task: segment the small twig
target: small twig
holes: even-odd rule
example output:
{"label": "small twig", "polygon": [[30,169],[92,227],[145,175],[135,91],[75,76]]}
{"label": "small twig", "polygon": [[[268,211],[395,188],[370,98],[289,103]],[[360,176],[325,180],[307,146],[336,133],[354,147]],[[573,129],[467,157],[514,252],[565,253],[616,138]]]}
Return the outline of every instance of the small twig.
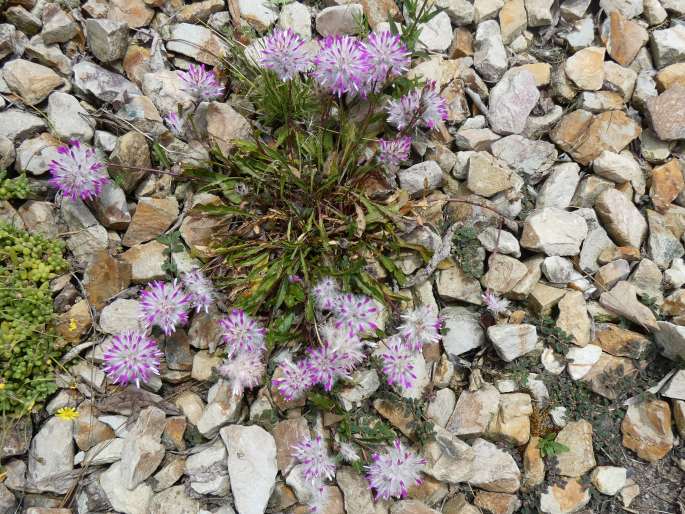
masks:
{"label": "small twig", "polygon": [[439,264],[451,254],[454,235],[456,231],[462,224],[462,222],[456,222],[449,227],[442,239],[441,245],[434,253],[426,267],[421,270],[407,282],[406,287],[410,287],[423,282],[429,278],[437,268]]}
{"label": "small twig", "polygon": [[482,100],[479,94],[474,91],[467,86],[464,86],[464,91],[471,99],[485,117],[488,117],[489,109],[485,105]]}

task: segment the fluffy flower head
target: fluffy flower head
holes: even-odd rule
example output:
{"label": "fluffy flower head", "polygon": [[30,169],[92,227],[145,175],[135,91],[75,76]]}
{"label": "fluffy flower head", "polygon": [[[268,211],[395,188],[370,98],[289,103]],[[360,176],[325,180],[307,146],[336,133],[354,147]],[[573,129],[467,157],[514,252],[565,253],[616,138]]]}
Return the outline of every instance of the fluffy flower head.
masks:
{"label": "fluffy flower head", "polygon": [[350,336],[361,334],[365,332],[377,330],[379,326],[380,309],[374,300],[368,296],[346,293],[339,296],[333,308],[334,315],[336,320],[335,324],[336,328],[344,327],[348,332]]}
{"label": "fluffy flower head", "polygon": [[444,98],[442,98],[436,88],[435,82],[430,82],[422,89],[414,89],[398,100],[389,100],[386,110],[388,114],[388,122],[399,130],[403,130],[408,127],[419,125],[432,129],[436,127],[441,120],[446,120],[448,116],[447,104]]}
{"label": "fluffy flower head", "polygon": [[306,479],[315,484],[320,483],[324,480],[333,478],[334,476],[336,467],[333,459],[329,454],[325,440],[319,434],[314,438],[306,437],[305,439],[292,446],[292,456],[296,458],[303,466],[303,474]]}
{"label": "fluffy flower head", "polygon": [[417,351],[422,349],[423,344],[440,342],[441,336],[440,332],[442,324],[438,315],[428,306],[423,305],[408,312],[402,316],[404,322],[398,329],[406,344],[412,349]]}
{"label": "fluffy flower head", "polygon": [[316,305],[320,310],[332,310],[339,295],[340,295],[340,291],[338,285],[332,277],[323,277],[312,289],[311,291],[314,297]]}
{"label": "fluffy flower head", "polygon": [[198,268],[182,275],[182,281],[190,298],[190,302],[195,308],[196,312],[203,310],[207,312],[214,299],[214,290],[211,282]]}
{"label": "fluffy flower head", "polygon": [[367,65],[367,72],[373,81],[381,83],[386,79],[388,75],[397,76],[401,75],[408,70],[410,62],[410,53],[398,35],[394,35],[389,31],[384,31],[379,33],[375,32],[370,33],[366,41],[363,45],[363,51]]}
{"label": "fluffy flower head", "polygon": [[218,369],[219,374],[231,382],[233,395],[241,395],[245,389],[250,389],[256,387],[260,382],[265,371],[265,367],[260,353],[248,352],[243,351],[236,353],[225,361]]}
{"label": "fluffy flower head", "polygon": [[266,330],[262,325],[247,314],[241,309],[233,309],[231,313],[225,318],[222,319],[218,322],[223,330],[222,336],[227,348],[229,356],[238,351],[240,351],[262,354],[266,347],[265,342]]}
{"label": "fluffy flower head", "polygon": [[394,139],[389,140],[381,139],[379,141],[379,149],[378,160],[387,167],[390,171],[396,171],[401,163],[408,160],[411,146],[411,137],[407,136],[399,136]]}
{"label": "fluffy flower head", "polygon": [[276,387],[282,397],[288,401],[299,400],[308,388],[312,387],[312,380],[307,361],[300,361],[295,363],[290,360],[287,360],[281,363],[280,368],[282,377],[272,379],[272,384]]}
{"label": "fluffy flower head", "polygon": [[372,488],[376,490],[375,499],[401,498],[406,496],[408,488],[412,485],[421,483],[421,471],[426,462],[412,451],[403,447],[401,442],[398,438],[391,447],[387,447],[383,452],[377,453],[372,456],[373,463],[366,467],[367,471],[367,478]]}
{"label": "fluffy flower head", "polygon": [[497,315],[501,314],[506,312],[509,306],[509,301],[503,298],[500,298],[497,294],[492,291],[488,289],[482,296],[482,299],[486,307],[492,314]]}
{"label": "fluffy flower head", "polygon": [[184,120],[175,112],[171,112],[163,118],[170,130],[175,136],[179,137],[182,133],[184,125]]}
{"label": "fluffy flower head", "polygon": [[127,331],[113,337],[110,343],[104,350],[104,371],[114,383],[123,384],[135,383],[139,387],[141,381],[146,384],[149,380],[152,374],[159,374],[159,366],[162,353],[158,348],[156,342],[141,331]]}
{"label": "fluffy flower head", "polygon": [[414,373],[414,356],[415,352],[397,336],[388,339],[386,343],[386,349],[380,356],[383,363],[382,369],[387,378],[388,385],[398,385],[403,388],[408,389],[412,386],[417,377]]}
{"label": "fluffy flower head", "polygon": [[190,296],[184,293],[182,287],[175,279],[173,283],[153,281],[146,290],[141,292],[140,303],[143,321],[147,327],[158,325],[167,336],[175,331],[177,325],[184,325],[188,320],[188,309],[190,300]]}
{"label": "fluffy flower head", "polygon": [[97,159],[95,151],[76,140],[72,140],[68,146],[61,146],[57,148],[58,157],[50,162],[49,168],[51,175],[50,184],[60,190],[63,195],[73,201],[77,199],[90,200],[98,196],[101,192],[103,187],[109,180],[104,164]]}
{"label": "fluffy flower head", "polygon": [[436,83],[433,81],[426,85],[421,93],[420,108],[420,114],[423,125],[430,129],[435,128],[440,121],[447,120],[448,116],[447,104],[444,98],[440,96],[439,92],[436,87]]}
{"label": "fluffy flower head", "polygon": [[334,346],[325,341],[322,346],[310,349],[307,365],[312,382],[321,384],[326,391],[330,391],[335,383],[339,378],[350,379],[350,364],[349,357],[344,350]]}
{"label": "fluffy flower head", "polygon": [[273,70],[282,81],[288,81],[293,79],[298,73],[307,71],[311,65],[311,60],[303,39],[289,28],[287,30],[279,29],[275,29],[272,34],[266,37],[264,43],[265,46],[261,53],[260,63],[263,67]]}
{"label": "fluffy flower head", "polygon": [[328,343],[333,351],[340,355],[344,365],[348,371],[352,370],[366,358],[364,351],[364,344],[357,334],[351,334],[343,327],[338,327],[333,323],[328,322],[320,328],[320,332],[322,339]]}
{"label": "fluffy flower head", "polygon": [[328,36],[322,41],[320,50],[314,61],[316,66],[312,75],[321,86],[340,96],[345,93],[355,93],[359,91],[368,75],[365,56],[362,45],[355,37],[344,35]]}
{"label": "fluffy flower head", "polygon": [[351,463],[358,461],[360,458],[357,450],[353,444],[346,442],[341,442],[339,446],[339,451],[340,455],[346,462]]}
{"label": "fluffy flower head", "polygon": [[222,96],[224,92],[224,86],[220,84],[214,71],[206,69],[204,63],[198,66],[191,64],[187,72],[179,71],[178,76],[182,83],[181,89],[189,94],[198,100],[203,101],[211,100]]}

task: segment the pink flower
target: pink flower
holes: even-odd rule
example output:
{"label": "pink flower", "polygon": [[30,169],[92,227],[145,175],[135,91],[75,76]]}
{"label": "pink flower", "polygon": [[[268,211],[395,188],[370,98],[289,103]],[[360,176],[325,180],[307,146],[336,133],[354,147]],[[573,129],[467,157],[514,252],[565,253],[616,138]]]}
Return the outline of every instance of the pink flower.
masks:
{"label": "pink flower", "polygon": [[182,281],[190,297],[190,302],[195,308],[196,312],[203,310],[207,313],[209,308],[213,302],[215,295],[211,281],[198,269],[195,269],[182,275]]}
{"label": "pink flower", "polygon": [[495,293],[488,289],[482,296],[483,301],[486,307],[492,314],[497,315],[502,314],[506,312],[509,306],[509,301],[503,298],[501,298]]}
{"label": "pink flower", "polygon": [[182,83],[181,89],[192,96],[196,99],[202,101],[206,101],[221,97],[224,93],[224,86],[220,84],[214,72],[210,70],[206,70],[204,63],[198,66],[191,64],[187,72],[179,71],[178,76]]}
{"label": "pink flower", "polygon": [[357,334],[351,334],[343,327],[336,327],[335,324],[329,322],[323,325],[320,329],[321,338],[329,344],[331,348],[336,354],[340,355],[343,365],[348,371],[352,371],[356,366],[365,360],[366,356],[364,352],[364,344],[360,339]]}
{"label": "pink flower", "polygon": [[393,35],[388,31],[384,31],[379,33],[374,32],[370,33],[366,41],[363,45],[363,51],[367,67],[367,72],[374,82],[380,83],[384,82],[388,75],[397,76],[401,75],[408,70],[410,62],[410,53],[398,35]]}
{"label": "pink flower", "polygon": [[404,323],[398,329],[406,344],[413,350],[420,351],[423,345],[427,343],[435,343],[441,341],[441,336],[440,332],[442,324],[437,314],[428,306],[420,306],[408,312],[402,316]]}
{"label": "pink flower", "polygon": [[248,315],[241,309],[233,309],[231,313],[225,318],[218,321],[223,330],[222,337],[227,347],[228,354],[231,355],[238,351],[252,352],[260,354],[264,352],[266,348],[265,338],[266,336],[266,329],[258,322]]}
{"label": "pink flower", "polygon": [[175,331],[177,325],[184,325],[188,320],[188,314],[187,310],[190,300],[190,296],[184,293],[180,284],[175,279],[172,284],[159,281],[154,281],[150,283],[148,289],[141,292],[140,300],[140,304],[143,320],[147,327],[158,325],[167,336]]}
{"label": "pink flower", "polygon": [[350,379],[350,370],[348,357],[344,351],[336,347],[325,341],[322,346],[310,349],[307,363],[312,382],[321,384],[326,391],[330,391],[335,383],[339,378]]}
{"label": "pink flower", "polygon": [[319,434],[313,439],[309,437],[292,446],[292,456],[298,460],[303,465],[302,470],[303,476],[312,483],[317,484],[334,477],[336,467],[335,462],[329,454],[325,440]]}
{"label": "pink flower", "polygon": [[48,183],[60,190],[64,197],[74,201],[79,198],[83,200],[92,200],[100,194],[104,185],[110,180],[104,164],[97,159],[95,151],[76,140],[71,140],[69,146],[60,146],[57,150],[59,156],[50,162],[49,167],[51,178]]}
{"label": "pink flower", "polygon": [[136,331],[128,331],[114,336],[104,350],[104,371],[113,382],[124,385],[135,382],[136,386],[140,387],[140,382],[147,383],[150,379],[151,374],[159,374],[160,360],[163,354],[158,348],[155,341],[142,332]]}
{"label": "pink flower", "polygon": [[415,352],[397,336],[388,339],[386,343],[386,349],[380,356],[383,363],[382,369],[387,378],[388,385],[398,385],[403,388],[407,389],[411,388],[417,377],[414,373],[414,360]]}
{"label": "pink flower", "polygon": [[288,401],[299,400],[303,395],[312,385],[312,381],[307,361],[301,361],[294,363],[290,360],[286,360],[280,364],[282,375],[280,378],[274,378],[272,381],[273,386],[276,387],[282,397]]}
{"label": "pink flower", "polygon": [[352,463],[360,460],[357,450],[353,444],[346,442],[341,442],[339,446],[339,452],[342,459],[349,463]]}
{"label": "pink flower", "polygon": [[391,140],[379,139],[379,152],[378,159],[382,164],[386,165],[389,170],[394,171],[398,169],[400,164],[408,159],[410,152],[412,139],[408,136],[399,136]]}
{"label": "pink flower", "polygon": [[287,30],[279,29],[275,29],[264,41],[265,47],[261,54],[260,64],[265,68],[273,70],[282,81],[287,81],[291,80],[299,73],[307,71],[311,67],[312,61],[303,39],[288,28]]}
{"label": "pink flower", "polygon": [[177,112],[171,112],[163,118],[170,130],[175,136],[179,137],[182,133],[184,125],[184,120],[178,116]]}
{"label": "pink flower", "polygon": [[236,353],[223,362],[223,363],[218,369],[219,374],[231,382],[233,395],[241,395],[245,389],[250,389],[259,385],[265,372],[265,366],[263,362],[261,353],[249,352],[244,351]]}
{"label": "pink flower", "polygon": [[421,472],[426,461],[411,450],[405,449],[398,438],[391,447],[387,447],[383,452],[374,454],[372,458],[373,462],[366,467],[368,480],[371,487],[376,490],[375,499],[404,498],[407,494],[408,489],[412,484],[421,484]]}
{"label": "pink flower", "polygon": [[328,36],[322,41],[320,50],[314,61],[316,66],[312,75],[321,86],[340,96],[345,93],[358,93],[368,75],[366,61],[362,45],[355,37],[337,35],[335,36]]}
{"label": "pink flower", "polygon": [[345,327],[350,336],[376,330],[379,328],[380,309],[374,300],[366,296],[347,293],[339,295],[333,307],[334,316],[336,320],[335,324],[336,328]]}
{"label": "pink flower", "polygon": [[435,128],[441,120],[446,120],[448,117],[447,105],[445,99],[440,96],[436,88],[435,82],[430,82],[422,89],[414,89],[406,95],[397,100],[391,100],[386,107],[388,114],[388,122],[399,130],[417,125],[421,125],[431,129]]}
{"label": "pink flower", "polygon": [[341,294],[337,284],[333,278],[329,277],[323,277],[312,289],[312,295],[314,296],[316,307],[322,310],[332,310],[339,295]]}

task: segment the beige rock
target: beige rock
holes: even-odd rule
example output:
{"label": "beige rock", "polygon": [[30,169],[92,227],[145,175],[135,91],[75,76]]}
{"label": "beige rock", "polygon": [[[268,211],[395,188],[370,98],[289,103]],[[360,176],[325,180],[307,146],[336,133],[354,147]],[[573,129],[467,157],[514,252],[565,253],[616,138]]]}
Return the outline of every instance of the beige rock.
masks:
{"label": "beige rock", "polygon": [[475,454],[471,447],[454,434],[440,427],[435,427],[435,438],[423,446],[422,452],[426,462],[424,473],[438,481],[455,484],[469,480],[472,476]]}
{"label": "beige rock", "polygon": [[51,45],[55,43],[65,43],[72,39],[80,32],[77,24],[73,17],[69,15],[62,9],[58,3],[46,3],[42,11],[42,25],[41,38],[46,45]]}
{"label": "beige rock", "polygon": [[481,282],[484,288],[492,290],[499,294],[507,293],[513,289],[528,273],[528,269],[526,265],[515,258],[497,253],[494,253],[489,260],[487,273],[482,277]]}
{"label": "beige rock", "polygon": [[595,334],[594,344],[599,345],[603,351],[617,357],[626,357],[634,359],[639,359],[649,346],[652,343],[640,333],[625,329],[613,324],[603,324],[597,327]]}
{"label": "beige rock", "polygon": [[132,271],[129,263],[119,260],[111,256],[107,250],[101,250],[94,254],[88,264],[84,273],[83,279],[83,283],[89,302],[97,309],[101,309],[105,304],[107,300],[126,288],[130,284]]}
{"label": "beige rock", "polygon": [[585,300],[582,292],[578,291],[568,291],[565,295],[559,302],[559,316],[557,320],[556,326],[572,336],[576,345],[583,346],[587,345],[591,339],[591,333],[592,323],[587,311]]}
{"label": "beige rock", "polygon": [[277,458],[277,465],[282,474],[286,475],[292,467],[297,461],[292,455],[292,446],[309,437],[310,433],[307,421],[303,416],[298,418],[282,420],[275,424],[271,432],[276,442]]}
{"label": "beige rock", "polygon": [[171,26],[171,39],[166,43],[167,50],[175,52],[191,58],[208,65],[215,66],[219,64],[222,56],[226,50],[226,45],[217,35],[208,28],[200,25],[188,23],[180,23]]}
{"label": "beige rock", "polygon": [[151,167],[151,160],[147,140],[144,135],[136,131],[131,131],[118,138],[116,146],[110,158],[111,163],[115,165],[110,167],[110,174],[121,186],[127,192],[131,192],[144,176],[148,174]]}
{"label": "beige rock", "polygon": [[250,136],[250,125],[248,121],[228,104],[217,102],[210,102],[207,107],[205,113],[199,117],[200,130],[207,135],[209,141],[217,145],[226,155],[232,149],[235,140],[248,139]]}
{"label": "beige rock", "polygon": [[640,247],[647,233],[647,222],[633,203],[616,189],[608,189],[599,195],[595,205],[595,209],[602,224],[617,245]]}
{"label": "beige rock", "polygon": [[621,426],[621,430],[623,434],[623,445],[636,452],[639,457],[651,462],[655,462],[666,456],[673,446],[674,440],[671,425],[671,412],[668,402],[657,400],[653,400],[629,406]]}
{"label": "beige rock", "polygon": [[636,22],[631,20],[627,20],[619,11],[612,11],[609,16],[609,31],[606,40],[606,47],[609,54],[615,61],[624,66],[630,65],[633,61],[642,47],[646,44],[649,39],[649,35],[646,29]]}
{"label": "beige rock", "polygon": [[470,157],[468,165],[468,170],[467,187],[475,193],[482,196],[489,197],[511,188],[513,184],[512,179],[513,172],[495,160],[489,152],[478,152]]}
{"label": "beige rock", "polygon": [[603,494],[611,496],[615,495],[626,485],[627,477],[625,468],[612,466],[599,466],[593,470],[591,477],[593,485]]}
{"label": "beige rock", "polygon": [[508,0],[499,12],[499,20],[503,42],[508,45],[527,28],[527,17],[524,0]]}
{"label": "beige rock", "polygon": [[675,85],[680,85],[685,87],[685,63],[676,63],[665,67],[658,72],[655,78],[659,90],[663,92]]}
{"label": "beige rock", "polygon": [[508,442],[516,446],[521,446],[527,443],[530,438],[530,416],[533,412],[531,398],[528,394],[522,393],[501,394],[496,416],[490,422],[488,428],[488,435],[496,439],[503,440]]}
{"label": "beige rock", "polygon": [[123,244],[128,247],[151,240],[162,234],[174,221],[178,217],[179,209],[178,202],[175,197],[171,196],[166,198],[154,198],[146,197],[140,198],[131,222],[122,240]]}
{"label": "beige rock", "polygon": [[526,219],[520,241],[521,246],[528,249],[545,253],[550,256],[556,255],[561,256],[577,255],[580,251],[580,245],[587,235],[588,228],[585,220],[579,215],[553,207],[547,207],[533,211]]}
{"label": "beige rock", "polygon": [[475,456],[475,461],[478,465],[474,467],[474,472],[469,484],[485,490],[493,492],[514,493],[520,488],[520,482],[521,474],[512,456],[508,453],[498,448],[493,444],[483,439],[476,439],[472,445]]}
{"label": "beige rock", "polygon": [[515,68],[517,69],[519,68],[529,70],[534,78],[537,86],[540,87],[549,85],[551,81],[551,65],[547,63],[531,63],[529,64],[525,64]]}
{"label": "beige rock", "polygon": [[630,283],[625,281],[621,281],[610,291],[602,293],[600,297],[600,304],[605,308],[627,318],[637,324],[649,329],[653,330],[657,328],[655,316],[650,309],[638,301],[636,288]]}
{"label": "beige rock", "polygon": [[[67,342],[74,343],[80,341],[82,337],[92,327],[92,318],[90,309],[88,303],[84,300],[78,300],[67,312],[60,315],[57,321],[57,333]],[[60,343],[58,346],[62,346]]]}
{"label": "beige rock", "polygon": [[475,391],[462,391],[457,401],[455,409],[446,426],[447,430],[459,436],[468,435],[481,435],[487,432],[488,427],[497,414],[499,406],[500,394],[498,390],[490,384],[484,384],[481,388]]}
{"label": "beige rock", "polygon": [[512,514],[520,508],[521,502],[516,495],[503,493],[487,492],[480,492],[475,496],[474,504],[486,512],[494,514]]}
{"label": "beige rock", "polygon": [[619,152],[641,134],[641,127],[622,111],[607,111],[594,116],[590,112],[580,109],[565,115],[552,131],[550,135],[552,140],[563,150],[569,153],[580,164],[587,165],[601,154],[603,150],[610,150],[614,152]]}
{"label": "beige rock", "polygon": [[97,419],[98,413],[90,403],[84,402],[78,408],[79,417],[74,422],[74,440],[81,451],[85,451],[91,448],[97,444],[115,438],[114,430],[108,425]]}
{"label": "beige rock", "polygon": [[666,163],[653,169],[651,179],[650,196],[657,211],[662,212],[666,211],[670,206],[671,202],[678,196],[685,186],[685,182],[683,179],[683,171],[678,159],[673,159]]}
{"label": "beige rock", "polygon": [[530,490],[543,483],[545,478],[545,463],[541,456],[538,444],[540,439],[538,436],[532,436],[525,449],[523,455],[523,459],[524,473],[522,483],[522,491]]}
{"label": "beige rock", "polygon": [[436,283],[437,291],[440,298],[446,301],[462,301],[477,305],[482,305],[482,290],[478,279],[472,277],[465,274],[459,266],[453,266],[438,272]]}
{"label": "beige rock", "polygon": [[36,105],[45,99],[52,91],[63,83],[63,79],[48,67],[22,59],[16,59],[6,63],[2,70],[2,75],[5,81],[11,90],[21,97],[24,102],[29,105]]}
{"label": "beige rock", "polygon": [[540,495],[540,508],[541,512],[549,514],[564,514],[578,512],[590,502],[591,498],[589,489],[585,488],[578,479],[572,479],[567,481],[565,485],[558,485],[548,486],[547,490]]}
{"label": "beige rock", "polygon": [[402,16],[395,0],[359,0],[359,3],[362,5],[364,14],[372,29],[376,29],[379,24],[386,22],[390,19],[397,21],[401,20]]}
{"label": "beige rock", "polygon": [[155,13],[153,9],[147,7],[143,0],[110,0],[109,19],[116,21],[126,22],[130,28],[138,28],[148,26],[152,19]]}
{"label": "beige rock", "polygon": [[598,361],[583,378],[583,381],[587,382],[592,390],[596,393],[607,398],[612,399],[616,398],[620,389],[622,381],[627,377],[631,377],[635,373],[636,369],[631,359],[620,357],[616,357],[606,353],[602,353]]}
{"label": "beige rock", "polygon": [[162,266],[166,259],[164,252],[168,247],[157,241],[152,241],[133,246],[120,256],[131,265],[131,281],[134,283],[143,284],[153,280],[161,280],[166,277],[166,273]]}
{"label": "beige rock", "polygon": [[374,409],[383,417],[389,421],[392,425],[396,427],[407,437],[413,437],[415,429],[414,417],[404,409],[402,405],[393,401],[382,399],[376,399],[373,403]]}
{"label": "beige rock", "polygon": [[548,314],[554,306],[558,304],[561,299],[565,296],[567,290],[546,285],[542,283],[538,282],[533,288],[530,294],[529,301],[531,306],[534,311],[540,314]]}
{"label": "beige rock", "polygon": [[400,501],[393,502],[390,508],[390,514],[439,514],[439,512],[429,507],[421,501],[413,500],[402,500]]}
{"label": "beige rock", "polygon": [[567,59],[564,68],[567,76],[581,89],[589,91],[595,91],[601,89],[604,78],[604,61],[605,49],[598,47],[588,47],[577,52]]}
{"label": "beige rock", "polygon": [[650,97],[647,101],[647,111],[655,132],[660,140],[667,141],[685,139],[685,85],[675,84],[660,95],[655,97]]}
{"label": "beige rock", "polygon": [[516,300],[521,300],[527,298],[530,293],[537,283],[541,276],[541,264],[544,260],[542,256],[534,256],[523,261],[527,268],[527,273],[525,277],[517,283],[515,287],[509,292],[507,296]]}
{"label": "beige rock", "polygon": [[681,400],[673,400],[673,406],[674,420],[679,434],[681,438],[685,437],[685,401]]}
{"label": "beige rock", "polygon": [[584,420],[568,423],[559,433],[556,438],[556,442],[564,445],[569,448],[569,452],[564,452],[557,455],[559,472],[562,476],[574,477],[580,477],[596,465],[593,448],[592,439],[593,428],[591,424]]}

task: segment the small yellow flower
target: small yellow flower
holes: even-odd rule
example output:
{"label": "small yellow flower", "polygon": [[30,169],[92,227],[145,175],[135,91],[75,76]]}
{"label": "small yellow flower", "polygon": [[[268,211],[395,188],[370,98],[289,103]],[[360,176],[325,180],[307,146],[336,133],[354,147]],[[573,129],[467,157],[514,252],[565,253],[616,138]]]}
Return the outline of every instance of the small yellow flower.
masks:
{"label": "small yellow flower", "polygon": [[77,328],[77,323],[75,319],[73,318],[71,318],[69,322],[69,324],[68,328],[69,332],[74,332]]}
{"label": "small yellow flower", "polygon": [[56,410],[56,416],[63,420],[70,421],[78,419],[80,415],[74,408],[70,407],[64,407]]}

